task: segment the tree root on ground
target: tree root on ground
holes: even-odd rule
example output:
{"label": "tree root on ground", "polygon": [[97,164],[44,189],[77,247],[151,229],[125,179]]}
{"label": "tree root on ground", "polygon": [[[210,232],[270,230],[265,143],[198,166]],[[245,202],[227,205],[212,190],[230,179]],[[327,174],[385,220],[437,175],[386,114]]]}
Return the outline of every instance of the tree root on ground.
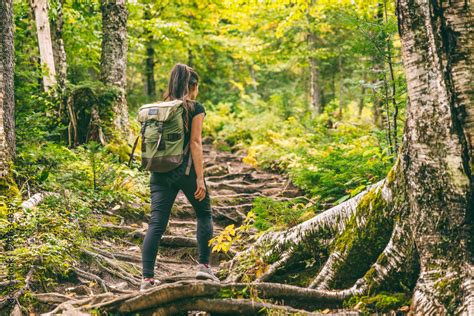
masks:
{"label": "tree root on ground", "polygon": [[104,292],[109,292],[109,287],[105,281],[105,280],[94,274],[84,271],[77,267],[73,267],[74,270],[77,275],[78,276],[84,279],[98,283],[102,288]]}
{"label": "tree root on ground", "polygon": [[[291,248],[323,232],[333,236],[339,235],[345,230],[346,225],[356,212],[358,204],[365,196],[374,191],[379,190],[388,190],[384,186],[386,180],[382,180],[351,199],[336,206],[294,227],[282,232],[270,232],[263,235],[248,249],[237,254],[233,259],[222,266],[229,269],[230,273],[225,281],[231,282],[235,282],[239,281],[244,272],[234,268],[246,257],[250,256],[254,251],[260,248],[265,249],[270,249],[260,256],[267,258],[275,254],[285,253],[288,251],[293,252]],[[279,260],[268,267],[265,277],[267,280],[282,267],[282,262]]]}
{"label": "tree root on ground", "polygon": [[104,293],[79,299],[72,299],[64,302],[60,304],[54,309],[47,313],[41,315],[45,316],[49,316],[56,315],[61,313],[65,313],[67,315],[90,315],[81,313],[81,311],[88,311],[91,307],[100,303],[104,301],[110,301],[110,299],[115,297],[113,293],[108,292]]}
{"label": "tree root on ground", "polygon": [[[235,283],[223,284],[207,281],[182,281],[173,283],[161,285],[155,289],[151,289],[143,293],[130,294],[119,296],[114,296],[97,304],[80,307],[76,304],[82,311],[88,308],[98,308],[105,312],[126,314],[149,310],[157,312],[198,310],[202,311],[219,312],[215,303],[219,302],[228,305],[219,311],[224,313],[231,312],[235,308],[247,306],[253,301],[247,300],[237,300],[241,302],[248,302],[240,306],[236,300],[233,304],[224,302],[222,298],[229,298],[245,296],[254,299],[268,299],[274,301],[284,301],[287,306],[267,305],[269,307],[289,311],[293,308],[299,308],[303,303],[312,306],[319,303],[328,306],[335,306],[340,304],[346,299],[352,296],[363,292],[364,287],[361,282],[357,282],[352,288],[341,290],[318,290],[274,283]],[[190,305],[186,303],[197,300],[207,301],[209,306],[201,305]],[[259,304],[254,300],[252,304]]]}
{"label": "tree root on ground", "polygon": [[290,314],[305,315],[317,315],[317,314],[294,308],[287,306],[255,301],[248,299],[221,299],[199,298],[197,299],[188,299],[157,308],[153,310],[153,315],[158,316],[163,316],[174,315],[185,312],[192,311],[206,312],[222,314],[239,315],[256,315],[265,312],[272,314],[282,314],[286,315]]}
{"label": "tree root on ground", "polygon": [[97,264],[105,271],[133,285],[138,286],[140,285],[140,279],[136,277],[127,271],[118,263],[113,262],[112,259],[106,257],[100,254],[84,249],[82,249],[82,252],[92,257]]}
{"label": "tree root on ground", "polygon": [[26,291],[30,289],[30,285],[33,278],[33,276],[35,268],[34,263],[33,265],[30,269],[25,278],[25,284],[17,291],[10,296],[0,300],[0,311],[8,307],[11,303],[15,303],[13,310],[12,310],[10,315],[16,316],[20,316],[24,313],[22,311],[22,307],[20,304],[19,299]]}

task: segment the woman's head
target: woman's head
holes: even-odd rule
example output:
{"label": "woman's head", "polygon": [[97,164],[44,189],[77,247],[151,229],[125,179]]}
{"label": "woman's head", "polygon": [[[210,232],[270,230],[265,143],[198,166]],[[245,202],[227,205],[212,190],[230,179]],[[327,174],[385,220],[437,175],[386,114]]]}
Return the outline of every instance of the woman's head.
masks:
{"label": "woman's head", "polygon": [[196,71],[187,65],[178,63],[172,68],[170,76],[168,86],[168,88],[164,95],[165,100],[174,100],[179,99],[185,101],[190,100],[194,100],[197,96],[198,92],[199,76]]}
{"label": "woman's head", "polygon": [[177,100],[175,99],[183,100],[184,109],[185,113],[184,119],[185,125],[186,130],[189,130],[189,115],[194,109],[194,102],[186,102],[189,100],[195,100],[197,96],[198,92],[199,76],[192,68],[184,64],[177,63],[173,68],[170,75],[168,86],[168,88],[164,95],[164,100]]}

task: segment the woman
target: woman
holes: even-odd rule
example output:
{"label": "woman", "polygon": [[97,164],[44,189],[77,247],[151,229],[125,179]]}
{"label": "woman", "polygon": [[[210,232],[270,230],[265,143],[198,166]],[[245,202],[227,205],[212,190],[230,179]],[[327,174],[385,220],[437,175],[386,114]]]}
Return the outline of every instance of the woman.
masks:
{"label": "woman", "polygon": [[151,202],[151,218],[143,244],[142,251],[143,277],[140,288],[141,292],[159,284],[158,280],[154,279],[154,268],[160,240],[167,226],[172,206],[179,191],[182,190],[186,197],[192,205],[197,217],[197,237],[199,257],[199,263],[196,278],[219,281],[213,274],[209,266],[210,248],[208,244],[213,234],[213,228],[210,199],[205,182],[203,172],[202,127],[205,114],[205,108],[195,100],[198,94],[199,75],[190,67],[183,64],[176,64],[172,69],[167,90],[165,94],[165,101],[183,100],[183,117],[185,129],[184,148],[189,143],[192,160],[192,166],[189,175],[185,175],[185,170],[188,164],[189,153],[184,157],[183,162],[179,167],[169,172],[163,173],[152,172],[150,180]]}

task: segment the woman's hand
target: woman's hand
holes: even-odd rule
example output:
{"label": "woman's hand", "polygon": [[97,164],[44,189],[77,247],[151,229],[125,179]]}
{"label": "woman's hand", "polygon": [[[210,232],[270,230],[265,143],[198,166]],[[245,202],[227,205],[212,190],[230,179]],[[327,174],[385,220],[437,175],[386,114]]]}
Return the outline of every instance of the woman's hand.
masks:
{"label": "woman's hand", "polygon": [[196,182],[197,186],[197,189],[194,195],[194,196],[198,201],[202,201],[205,198],[206,194],[206,189],[204,181],[204,178],[197,178]]}

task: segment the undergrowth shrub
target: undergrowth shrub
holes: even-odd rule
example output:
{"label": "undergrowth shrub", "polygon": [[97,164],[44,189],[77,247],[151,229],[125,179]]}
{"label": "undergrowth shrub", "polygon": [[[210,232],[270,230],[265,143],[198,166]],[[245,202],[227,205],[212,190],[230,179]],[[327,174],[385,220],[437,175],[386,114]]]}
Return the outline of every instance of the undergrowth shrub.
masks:
{"label": "undergrowth shrub", "polygon": [[327,113],[322,114],[315,119],[310,119],[307,114],[301,115],[295,114],[285,117],[281,111],[268,105],[262,106],[261,101],[254,107],[243,101],[232,108],[229,104],[220,103],[214,106],[207,106],[208,110],[205,127],[205,133],[213,138],[220,148],[242,149],[246,151],[245,163],[282,172],[288,173],[293,183],[310,195],[318,204],[331,205],[338,204],[362,191],[365,187],[383,178],[392,164],[392,158],[387,152],[384,135],[367,119],[358,119],[356,115],[349,115],[354,119],[339,121]]}

